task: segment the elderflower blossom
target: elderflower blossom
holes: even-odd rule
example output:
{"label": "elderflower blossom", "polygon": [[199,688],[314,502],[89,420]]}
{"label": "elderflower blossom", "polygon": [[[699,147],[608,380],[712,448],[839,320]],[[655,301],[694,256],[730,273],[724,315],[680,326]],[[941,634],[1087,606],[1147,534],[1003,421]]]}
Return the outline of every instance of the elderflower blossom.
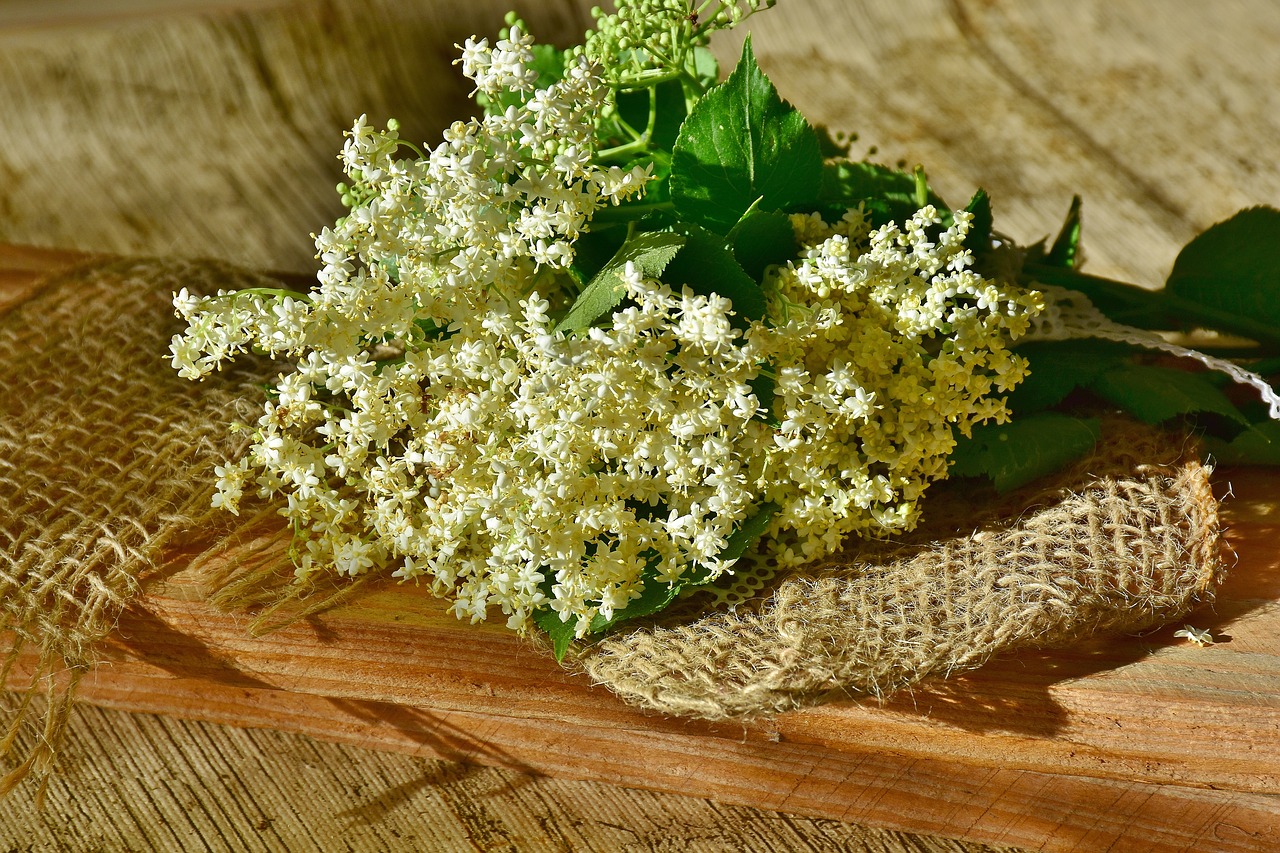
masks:
{"label": "elderflower blossom", "polygon": [[258,291],[174,296],[175,310],[189,325],[171,344],[173,366],[186,377],[204,377],[241,351],[257,350],[293,360],[257,419],[247,454],[218,468],[217,504],[235,512],[245,492],[285,498],[281,512],[293,522],[298,577],[326,569],[353,576],[393,564],[395,577],[424,582],[462,618],[478,621],[497,610],[519,631],[547,608],[584,635],[596,617],[609,618],[640,596],[647,584],[672,584],[701,569],[713,578],[733,568],[723,554],[734,532],[769,504],[778,506],[766,534],[783,566],[830,554],[848,534],[885,535],[910,528],[926,485],[944,476],[954,432],[1007,415],[998,394],[1020,380],[1026,365],[1006,347],[1039,308],[1038,297],[980,277],[963,245],[971,217],[959,211],[948,229],[928,206],[901,225],[871,230],[859,210],[832,226],[814,215],[791,218],[801,251],[793,262],[767,271],[768,316],[743,323],[729,299],[663,283],[628,263],[618,273],[626,297],[603,324],[570,334],[556,327],[573,296],[569,270],[577,241],[598,211],[644,191],[648,171],[597,165],[594,117],[608,98],[600,67],[583,54],[572,57],[562,79],[539,89],[527,35],[515,24],[496,45],[468,39],[459,62],[479,93],[519,92],[518,104],[449,127],[440,143],[417,158],[401,159],[397,129],[373,130],[362,116],[348,134],[342,155],[350,213],[315,238],[322,269],[310,294]]}

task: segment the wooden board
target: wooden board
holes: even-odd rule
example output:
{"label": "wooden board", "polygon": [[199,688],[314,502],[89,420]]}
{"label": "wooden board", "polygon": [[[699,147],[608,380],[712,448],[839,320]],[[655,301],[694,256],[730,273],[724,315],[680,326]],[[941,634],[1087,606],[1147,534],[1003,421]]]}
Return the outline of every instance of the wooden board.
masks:
{"label": "wooden board", "polygon": [[[884,704],[836,703],[748,725],[714,725],[643,714],[556,664],[499,625],[470,626],[457,621],[424,592],[390,583],[373,586],[351,603],[258,639],[249,634],[245,615],[220,613],[208,605],[210,565],[194,566],[178,551],[171,567],[121,619],[100,667],[82,683],[81,698],[107,708],[150,711],[237,725],[276,728],[362,746],[714,798],[720,801],[995,843],[1059,850],[1089,849],[1198,850],[1264,850],[1280,846],[1280,548],[1280,488],[1268,470],[1221,471],[1230,542],[1240,557],[1215,606],[1188,619],[1221,639],[1204,649],[1173,638],[1171,628],[1145,636],[1097,640],[1066,651],[1018,655]],[[9,292],[29,292],[35,271],[74,260],[58,253],[0,250],[0,281]],[[282,531],[245,531],[247,544],[284,549]]]}
{"label": "wooden board", "polygon": [[[1045,849],[1276,850],[1276,675],[1277,516],[1267,475],[1222,473],[1244,496],[1230,508],[1242,559],[1216,609],[1191,620],[1231,637],[1216,648],[1195,650],[1164,632],[1055,654],[1023,656],[879,709],[845,705],[785,716],[772,726],[716,729],[644,717],[551,665],[497,629],[468,629],[441,615],[436,602],[384,588],[352,606],[261,642],[246,637],[243,621],[202,608],[200,578],[179,574],[123,620],[110,664],[85,688],[101,704],[304,732],[341,741],[717,797],[724,800]],[[992,191],[1002,229],[1027,242],[1054,231],[1073,191],[1084,194],[1090,270],[1156,284],[1187,237],[1245,205],[1279,201],[1280,3],[1175,4],[1162,0],[791,0],[752,23],[761,64],[806,116],[861,135],[884,162],[923,162],[945,199],[963,199],[979,185]],[[360,4],[259,0],[60,0],[0,15],[0,105],[10,119],[0,131],[0,239],[101,251],[211,256],[258,268],[310,270],[313,250],[305,236],[334,217],[339,132],[357,114],[400,117],[409,136],[430,140],[464,108],[451,45],[472,33],[491,34],[510,0],[374,0]],[[566,43],[586,24],[592,0],[520,4],[538,36]],[[20,270],[0,273],[8,294],[30,281],[31,253]],[[724,61],[737,53],[732,36],[716,47]],[[454,667],[435,659],[442,647],[462,661]]]}

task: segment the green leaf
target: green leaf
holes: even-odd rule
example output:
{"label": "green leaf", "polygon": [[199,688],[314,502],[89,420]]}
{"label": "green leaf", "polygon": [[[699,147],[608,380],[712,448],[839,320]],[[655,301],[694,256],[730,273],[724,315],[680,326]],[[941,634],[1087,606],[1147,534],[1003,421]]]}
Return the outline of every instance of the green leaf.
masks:
{"label": "green leaf", "polygon": [[1015,351],[1029,361],[1029,374],[1008,396],[1007,400],[1010,410],[1017,416],[1023,416],[1058,405],[1077,387],[1087,387],[1101,374],[1126,363],[1132,348],[1124,344],[1093,339],[1077,339],[1068,341],[1036,342],[1019,345]]}
{"label": "green leaf", "polygon": [[694,292],[704,295],[717,294],[731,300],[736,326],[743,328],[753,320],[763,320],[766,309],[766,300],[760,284],[745,272],[722,237],[695,226],[683,226],[679,231],[686,241],[684,247],[664,272],[662,279],[677,290],[683,285],[689,286]]}
{"label": "green leaf", "polygon": [[973,214],[969,232],[966,236],[964,246],[976,255],[988,251],[991,247],[991,238],[994,221],[990,197],[983,188],[979,188],[964,209]]}
{"label": "green leaf", "polygon": [[681,218],[722,234],[727,233],[758,199],[765,210],[811,206],[821,190],[822,162],[817,135],[800,113],[778,96],[777,90],[757,65],[748,36],[740,62],[726,82],[708,91],[694,106],[682,126],[673,151],[670,184],[675,209]]}
{"label": "green leaf", "polygon": [[772,406],[776,395],[776,380],[768,373],[762,371],[753,379],[748,382],[759,403],[760,411],[754,416],[775,428],[781,428],[781,422],[773,412]]}
{"label": "green leaf", "polygon": [[719,81],[719,64],[713,52],[708,48],[701,46],[695,46],[693,50],[694,64],[694,76],[698,83],[705,89],[716,85]]}
{"label": "green leaf", "polygon": [[1143,365],[1127,364],[1105,371],[1091,383],[1091,389],[1100,396],[1119,406],[1146,423],[1157,424],[1184,414],[1207,413],[1220,415],[1245,426],[1249,421],[1237,408],[1205,375],[1171,368]]}
{"label": "green leaf", "polygon": [[[548,635],[552,642],[554,656],[557,661],[562,661],[571,643],[575,637],[576,620],[565,622],[561,620],[557,612],[549,608],[545,608],[534,613],[532,618],[535,624]],[[544,593],[550,597],[549,590]]]}
{"label": "green leaf", "polygon": [[1228,465],[1253,465],[1280,466],[1280,421],[1266,420],[1251,425],[1232,440],[1227,441],[1211,436],[1203,436],[1204,447],[1217,463]]}
{"label": "green leaf", "polygon": [[1233,217],[1208,229],[1185,246],[1178,256],[1166,285],[1166,292],[1170,295],[1209,309],[1218,317],[1217,328],[1253,337],[1252,327],[1260,325],[1274,330],[1280,327],[1280,211],[1266,206],[1242,210]]}
{"label": "green leaf", "polygon": [[[891,221],[902,223],[918,210],[916,175],[869,162],[857,162],[845,160],[832,160],[823,165],[822,186],[818,202],[820,206],[830,213],[836,215],[861,203],[870,214],[873,224],[879,226]],[[942,211],[947,211],[946,204],[931,190],[927,190],[927,201]]]}
{"label": "green leaf", "polygon": [[622,302],[626,295],[625,288],[620,276],[628,262],[632,262],[645,277],[652,278],[660,276],[686,243],[686,238],[682,235],[669,232],[647,232],[630,237],[617,252],[591,280],[557,326],[557,331],[580,332],[590,326]]}
{"label": "green leaf", "polygon": [[733,254],[747,275],[758,281],[762,281],[764,271],[768,266],[782,264],[796,257],[798,246],[789,216],[777,211],[762,211],[757,209],[751,212],[735,226],[731,234]]}
{"label": "green leaf", "polygon": [[1098,419],[1081,419],[1055,413],[1039,413],[1001,425],[981,425],[974,428],[970,438],[960,438],[952,454],[950,476],[961,477],[990,477],[999,493],[1007,492],[1059,470],[1090,452],[1096,444],[1101,429]]}
{"label": "green leaf", "polygon": [[[587,635],[602,633],[625,621],[654,614],[669,606],[684,589],[707,585],[713,581],[705,567],[695,566],[676,583],[668,584],[659,579],[652,565],[646,565],[641,573],[642,590],[640,596],[608,618],[598,615],[593,619]],[[737,560],[761,537],[780,508],[777,504],[769,502],[761,505],[755,514],[740,524],[728,538],[720,556],[724,560]],[[556,660],[562,660],[575,634],[575,621],[563,622],[554,610],[546,608],[533,614],[533,622],[551,637]],[[542,583],[543,592],[549,599],[552,595],[553,581],[548,579]]]}
{"label": "green leaf", "polygon": [[[656,103],[656,119],[650,145],[666,151],[671,150],[678,136],[682,124],[686,117],[686,102],[682,85],[677,79],[657,85],[653,90]],[[617,95],[617,107],[620,115],[631,127],[642,130],[647,126],[651,107],[650,90],[646,88],[621,92]]]}
{"label": "green leaf", "polygon": [[606,225],[602,227],[593,224],[592,230],[582,233],[574,243],[574,257],[573,268],[583,281],[590,282],[613,258],[628,238],[628,228],[620,224]]}
{"label": "green leaf", "polygon": [[1081,197],[1075,194],[1062,228],[1044,259],[1044,263],[1055,267],[1071,269],[1076,268],[1079,258],[1079,246],[1081,235]]}

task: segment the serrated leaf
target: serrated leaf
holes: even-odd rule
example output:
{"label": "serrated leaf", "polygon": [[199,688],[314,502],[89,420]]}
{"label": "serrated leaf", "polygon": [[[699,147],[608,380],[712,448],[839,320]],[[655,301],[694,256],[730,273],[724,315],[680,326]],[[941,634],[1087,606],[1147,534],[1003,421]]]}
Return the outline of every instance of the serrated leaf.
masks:
{"label": "serrated leaf", "polygon": [[[640,596],[607,619],[599,615],[594,618],[587,635],[602,633],[625,621],[654,614],[666,608],[684,589],[706,585],[712,582],[709,571],[697,565],[675,584],[668,584],[659,580],[653,566],[646,566],[641,573],[642,590]],[[765,503],[760,506],[755,514],[740,524],[728,538],[720,556],[724,560],[738,560],[764,533],[780,508],[776,503]],[[546,608],[533,614],[533,622],[552,639],[554,653],[558,661],[562,660],[574,638],[575,621],[563,622],[554,610]],[[542,583],[543,594],[551,599],[554,582],[549,578]]]}
{"label": "serrated leaf", "polygon": [[1226,221],[1213,226],[1188,243],[1178,255],[1166,284],[1166,294],[1203,306],[1220,315],[1217,328],[1252,336],[1254,327],[1261,325],[1274,330],[1280,327],[1280,210],[1268,207],[1255,207],[1240,212]]}
{"label": "serrated leaf", "polygon": [[695,226],[683,226],[680,231],[686,241],[684,247],[665,270],[662,279],[676,289],[686,284],[695,292],[703,295],[718,294],[731,300],[736,325],[743,327],[753,320],[762,320],[766,310],[766,301],[760,283],[746,273],[722,237]]}
{"label": "serrated leaf", "polygon": [[979,188],[964,209],[973,214],[969,231],[964,241],[964,246],[975,254],[981,254],[991,248],[991,238],[994,222],[990,197],[983,188]]}
{"label": "serrated leaf", "polygon": [[[696,566],[676,583],[668,585],[657,579],[656,573],[647,567],[642,573],[645,585],[640,597],[631,601],[624,609],[617,611],[608,619],[598,616],[592,621],[590,633],[600,633],[628,620],[654,614],[668,606],[679,594],[687,589],[704,586],[713,582],[710,572],[701,566]],[[719,554],[720,559],[727,561],[739,559],[749,547],[756,543],[768,528],[774,516],[780,510],[780,506],[770,502],[761,505],[756,513],[740,524],[727,538],[725,547]]]}
{"label": "serrated leaf", "polygon": [[680,218],[721,234],[727,233],[758,199],[763,209],[784,209],[813,205],[821,188],[822,162],[817,135],[798,111],[781,99],[772,83],[758,67],[748,36],[740,62],[726,81],[701,97],[683,123],[672,153],[671,196]]}
{"label": "serrated leaf", "polygon": [[628,262],[632,262],[643,276],[654,279],[662,274],[686,243],[686,236],[669,232],[647,232],[635,235],[625,241],[616,253],[590,281],[557,326],[557,331],[578,332],[586,329],[622,302],[627,293],[620,276]]}
{"label": "serrated leaf", "polygon": [[1217,463],[1227,465],[1251,465],[1280,466],[1280,421],[1267,420],[1251,425],[1229,442],[1212,436],[1204,436],[1202,440],[1206,451],[1210,454]]}
{"label": "serrated leaf", "polygon": [[764,270],[771,265],[782,264],[796,257],[798,246],[789,216],[777,211],[762,211],[757,209],[751,212],[735,226],[731,233],[733,254],[747,275],[758,281],[762,281]]}
{"label": "serrated leaf", "polygon": [[1044,258],[1044,263],[1055,267],[1071,269],[1075,268],[1078,262],[1081,233],[1081,197],[1075,194],[1063,225],[1052,246]]}
{"label": "serrated leaf", "polygon": [[[902,223],[919,209],[917,202],[917,179],[915,174],[868,162],[857,162],[845,160],[833,160],[824,164],[822,171],[822,186],[818,202],[821,207],[834,215],[861,203],[871,215],[872,223],[878,226],[891,221]],[[946,204],[930,189],[926,200],[941,211],[947,211]]]}
{"label": "serrated leaf", "polygon": [[1087,387],[1102,373],[1125,364],[1132,348],[1124,344],[1094,339],[1076,339],[1066,341],[1036,342],[1019,345],[1015,351],[1029,361],[1029,375],[1009,394],[1007,400],[1010,410],[1017,416],[1024,416],[1058,405],[1077,387]]}
{"label": "serrated leaf", "polygon": [[628,237],[628,229],[621,224],[595,228],[580,235],[574,243],[574,257],[573,268],[583,281],[589,282],[611,261]]}
{"label": "serrated leaf", "polygon": [[999,493],[1007,492],[1059,470],[1090,452],[1096,444],[1100,431],[1098,419],[1081,419],[1055,413],[1039,413],[1001,425],[981,425],[974,428],[970,438],[960,438],[951,457],[950,477],[989,477]]}
{"label": "serrated leaf", "polygon": [[557,612],[548,608],[534,612],[532,619],[535,625],[547,634],[552,643],[554,655],[557,661],[562,661],[575,637],[575,621],[562,622]]}
{"label": "serrated leaf", "polygon": [[1181,415],[1204,413],[1220,415],[1239,424],[1247,424],[1248,420],[1230,400],[1202,374],[1170,368],[1144,365],[1127,364],[1107,370],[1094,379],[1090,386],[1095,393],[1125,410],[1146,423],[1157,424]]}

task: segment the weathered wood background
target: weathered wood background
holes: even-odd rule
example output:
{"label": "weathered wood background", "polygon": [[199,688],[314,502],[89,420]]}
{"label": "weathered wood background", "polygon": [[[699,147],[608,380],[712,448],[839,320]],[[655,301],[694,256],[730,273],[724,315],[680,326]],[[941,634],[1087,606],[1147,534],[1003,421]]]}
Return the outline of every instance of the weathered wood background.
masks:
{"label": "weathered wood background", "polygon": [[[1188,4],[1145,0],[867,0],[787,0],[753,23],[757,54],[782,91],[811,117],[854,132],[885,161],[924,162],[944,198],[964,199],[979,185],[993,194],[1001,229],[1025,241],[1054,230],[1074,191],[1084,194],[1089,269],[1149,284],[1159,283],[1185,239],[1244,205],[1280,202],[1280,5],[1266,0]],[[451,62],[453,43],[473,33],[490,34],[509,2],[228,2],[110,0],[4,5],[0,15],[0,240],[82,250],[214,256],[248,266],[299,271],[312,268],[309,234],[335,216],[339,134],[359,114],[400,118],[406,135],[429,140],[467,105]],[[949,842],[916,840],[817,821],[715,807],[709,801],[530,778],[513,769],[464,771],[440,761],[379,756],[296,738],[94,711],[83,713],[71,738],[86,745],[54,788],[49,815],[37,826],[22,805],[0,811],[0,837],[12,846],[178,847],[203,837],[210,849],[303,844],[378,847],[416,822],[437,819],[456,829],[416,837],[418,845],[528,849],[790,849],[955,849]],[[1036,778],[1010,775],[1006,843],[1052,844],[1050,823],[1028,823]],[[535,33],[564,43],[589,22],[585,2],[526,3],[522,10]],[[864,762],[868,803],[861,813],[892,823],[893,798],[877,807],[875,772],[953,779],[937,765]],[[344,801],[350,811],[302,837],[295,804],[311,790],[330,814]],[[1264,849],[1254,826],[1227,828],[1198,848]],[[1133,798],[1179,796],[1132,783],[1113,788],[1113,812],[1123,813]],[[297,757],[298,775],[273,796],[274,750]],[[1162,766],[1115,770],[1120,778],[1161,779]],[[825,738],[819,714],[802,726],[810,742]],[[635,820],[621,833],[609,828],[609,808]],[[1141,719],[1143,695],[1127,697],[1128,719]],[[960,836],[969,826],[958,821],[929,831]],[[729,61],[738,49],[731,37],[718,50]],[[453,776],[482,780],[475,788],[450,784]],[[999,814],[982,816],[993,840]],[[320,772],[357,761],[364,770]],[[821,806],[821,767],[811,795]],[[992,774],[974,782],[990,786],[1007,777]],[[433,803],[450,801],[450,818]]]}

